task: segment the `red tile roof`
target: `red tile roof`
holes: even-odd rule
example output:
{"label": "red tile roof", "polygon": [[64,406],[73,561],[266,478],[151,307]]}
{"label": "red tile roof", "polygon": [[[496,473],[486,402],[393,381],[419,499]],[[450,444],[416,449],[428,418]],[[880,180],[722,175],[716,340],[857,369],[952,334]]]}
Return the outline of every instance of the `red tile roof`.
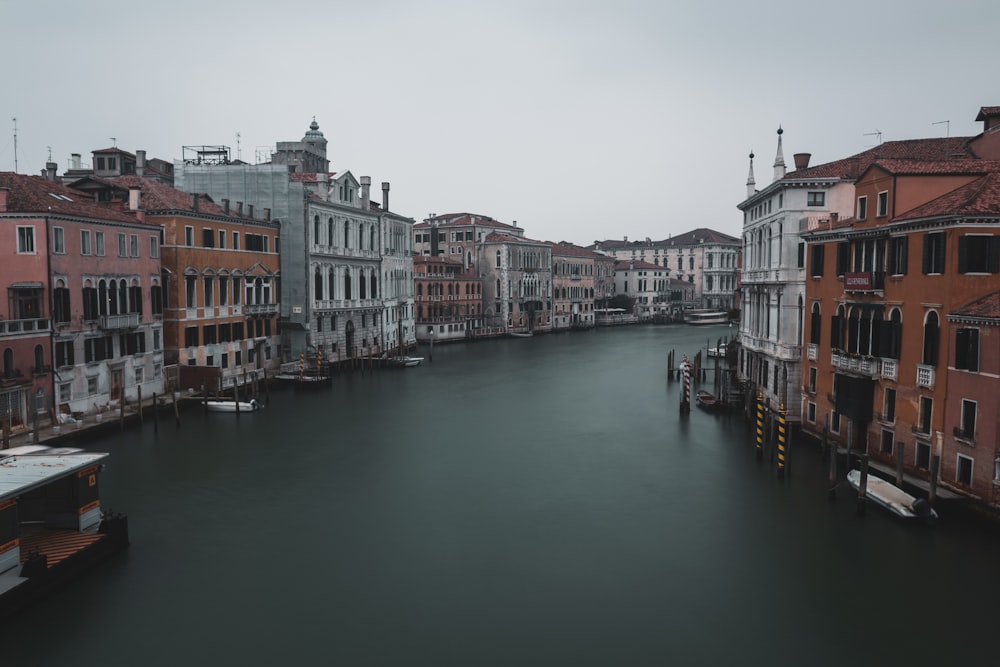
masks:
{"label": "red tile roof", "polygon": [[823,178],[840,178],[854,180],[877,160],[898,159],[923,160],[975,159],[975,155],[969,147],[969,142],[976,137],[953,137],[947,138],[915,139],[887,142],[850,157],[796,171],[786,173],[784,180],[803,180]]}
{"label": "red tile roof", "polygon": [[552,247],[552,255],[562,257],[573,257],[611,260],[609,256],[596,252],[587,248],[563,241],[558,243],[545,241]]}
{"label": "red tile roof", "polygon": [[985,216],[1000,217],[1000,172],[991,172],[965,185],[922,205],[895,217],[894,222],[913,220],[924,218],[948,216]]}
{"label": "red tile roof", "polygon": [[870,168],[879,167],[891,174],[898,175],[979,175],[994,171],[1000,171],[1000,161],[972,159],[933,160],[883,159],[879,159],[872,163]]}
{"label": "red tile roof", "polygon": [[18,174],[11,172],[0,172],[0,187],[10,188],[7,200],[7,211],[19,213],[55,214],[121,222],[138,222],[135,216],[97,203],[87,194],[41,176],[31,176]]}
{"label": "red tile roof", "polygon": [[413,226],[416,228],[431,227],[434,222],[438,227],[479,225],[496,228],[519,229],[519,227],[500,222],[488,216],[464,212],[433,216]]}
{"label": "red tile roof", "polygon": [[662,266],[639,260],[615,260],[615,270],[632,270],[636,269],[669,271],[668,267]]}
{"label": "red tile roof", "polygon": [[499,232],[492,232],[485,237],[484,242],[501,243],[520,243],[545,244],[546,242],[536,240],[525,237],[517,237]]}
{"label": "red tile roof", "polygon": [[598,246],[605,249],[626,249],[632,247],[636,248],[667,245],[679,246],[698,245],[702,243],[728,243],[737,244],[741,243],[740,239],[708,228],[698,228],[661,241],[643,240],[628,241],[624,240],[612,240],[598,241],[591,247]]}
{"label": "red tile roof", "polygon": [[971,302],[960,307],[949,313],[949,317],[964,318],[989,319],[1000,320],[1000,290],[981,297]]}
{"label": "red tile roof", "polygon": [[980,110],[975,120],[978,121],[982,121],[989,117],[1000,115],[1000,106],[983,106]]}

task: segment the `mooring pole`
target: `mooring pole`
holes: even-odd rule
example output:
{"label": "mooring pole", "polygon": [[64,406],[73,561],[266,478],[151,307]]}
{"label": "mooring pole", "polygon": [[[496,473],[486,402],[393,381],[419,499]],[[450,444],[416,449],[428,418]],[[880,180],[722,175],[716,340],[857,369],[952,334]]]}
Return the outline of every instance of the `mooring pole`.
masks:
{"label": "mooring pole", "polygon": [[856,511],[859,516],[863,516],[865,512],[869,463],[867,453],[861,456],[860,476]]}
{"label": "mooring pole", "polygon": [[[828,492],[828,496],[832,501],[836,496],[838,455],[838,449],[836,441],[829,442],[829,480],[830,486]],[[825,419],[824,428],[824,437],[826,436],[829,420],[829,414],[827,414]]]}
{"label": "mooring pole", "polygon": [[142,392],[141,385],[137,385],[137,400],[139,420],[141,426],[143,423],[143,413]]}
{"label": "mooring pole", "polygon": [[779,408],[777,422],[777,456],[778,476],[779,480],[784,478],[786,463],[786,424],[785,407],[782,403]]}
{"label": "mooring pole", "polygon": [[904,475],[904,443],[900,441],[897,441],[896,446],[896,485],[902,488]]}
{"label": "mooring pole", "polygon": [[756,402],[756,458],[761,461],[763,457],[764,422],[764,416],[763,399],[762,394],[758,391]]}
{"label": "mooring pole", "polygon": [[154,428],[154,433],[158,433],[158,400],[156,392],[153,392],[152,397],[153,412]]}

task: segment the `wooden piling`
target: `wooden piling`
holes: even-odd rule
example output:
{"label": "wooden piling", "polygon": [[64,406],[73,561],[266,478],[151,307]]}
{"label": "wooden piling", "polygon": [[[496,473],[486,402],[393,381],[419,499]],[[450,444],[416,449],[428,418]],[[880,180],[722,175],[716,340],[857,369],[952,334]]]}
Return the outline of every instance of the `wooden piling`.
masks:
{"label": "wooden piling", "polygon": [[173,408],[173,412],[175,417],[175,423],[176,427],[180,427],[181,422],[180,422],[178,405],[177,404],[177,390],[171,390],[171,399]]}
{"label": "wooden piling", "polygon": [[902,488],[904,475],[904,443],[899,440],[896,444],[896,485]]}
{"label": "wooden piling", "polygon": [[777,456],[778,478],[783,480],[785,473],[785,469],[787,461],[786,452],[786,432],[785,409],[783,403],[779,409],[777,417]]}
{"label": "wooden piling", "polygon": [[239,390],[235,377],[234,376],[233,385],[233,395],[235,406],[235,411],[238,419],[240,415]]}
{"label": "wooden piling", "polygon": [[142,392],[141,385],[137,385],[137,395],[138,413],[140,425],[144,424],[143,423],[143,413]]}
{"label": "wooden piling", "polygon": [[[830,486],[828,492],[829,499],[833,500],[836,496],[837,477],[838,455],[838,448],[835,441],[830,443],[829,470],[829,480]],[[824,430],[825,435],[829,421],[829,415],[827,415]]]}
{"label": "wooden piling", "polygon": [[270,402],[269,389],[267,378],[267,374],[266,369],[263,369],[263,380],[265,393],[265,397],[268,404]]}
{"label": "wooden piling", "polygon": [[756,429],[755,436],[756,457],[758,461],[762,460],[763,454],[764,426],[764,412],[762,395],[758,393],[756,404],[756,421],[755,425]]}
{"label": "wooden piling", "polygon": [[119,414],[120,430],[124,431],[124,425],[125,404],[126,400],[125,399],[124,389],[123,388],[119,399],[120,403],[119,408]]}
{"label": "wooden piling", "polygon": [[159,410],[158,399],[156,392],[153,392],[152,397],[153,413],[154,433],[158,433],[158,423],[159,425],[158,414]]}
{"label": "wooden piling", "polygon": [[860,516],[864,516],[866,507],[867,484],[869,463],[867,454],[861,454],[861,461],[859,487],[858,491],[856,513]]}
{"label": "wooden piling", "polygon": [[936,454],[931,457],[930,476],[929,483],[930,485],[928,498],[928,502],[933,509],[936,499],[937,481],[940,463],[940,454]]}

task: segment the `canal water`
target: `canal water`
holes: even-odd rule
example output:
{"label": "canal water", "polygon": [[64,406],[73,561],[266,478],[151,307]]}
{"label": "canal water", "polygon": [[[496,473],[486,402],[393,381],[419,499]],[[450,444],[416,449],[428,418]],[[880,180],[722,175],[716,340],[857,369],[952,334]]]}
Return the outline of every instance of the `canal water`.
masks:
{"label": "canal water", "polygon": [[0,665],[863,665],[996,664],[994,635],[1000,594],[1000,540],[995,529],[944,505],[937,526],[908,525],[875,508],[857,518],[853,492],[843,484],[835,502],[827,499],[826,469],[812,443],[795,446],[789,476],[779,481],[772,463],[756,461],[748,428],[741,415],[679,414],[679,384],[666,382],[667,353],[692,354],[732,331],[725,327],[646,326],[441,346],[418,368],[339,376],[330,390],[273,392],[264,412],[241,416],[185,411],[180,429],[164,418],[156,435],[151,421],[85,447],[113,454],[102,481],[105,506],[129,514],[132,548],[0,628]]}

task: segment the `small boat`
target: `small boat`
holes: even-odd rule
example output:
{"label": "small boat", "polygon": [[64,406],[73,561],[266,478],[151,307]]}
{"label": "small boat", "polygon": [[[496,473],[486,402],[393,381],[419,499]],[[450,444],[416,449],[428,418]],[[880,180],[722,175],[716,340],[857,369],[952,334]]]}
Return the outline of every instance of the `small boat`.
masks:
{"label": "small boat", "polygon": [[727,345],[723,343],[717,347],[711,348],[707,348],[707,356],[710,358],[725,358],[727,351]]}
{"label": "small boat", "polygon": [[696,325],[703,325],[726,324],[729,322],[728,313],[724,311],[719,311],[704,309],[689,309],[684,312],[684,321],[689,324]]}
{"label": "small boat", "polygon": [[703,390],[699,390],[696,394],[696,401],[700,407],[706,410],[714,410],[718,405],[717,398],[710,392]]}
{"label": "small boat", "polygon": [[260,410],[262,407],[254,398],[247,402],[222,399],[208,399],[205,404],[206,410],[214,412],[225,412],[229,413],[242,412],[251,412]]}
{"label": "small boat", "polygon": [[[866,497],[902,518],[937,518],[937,514],[925,499],[915,497],[902,490],[894,484],[869,473],[866,482]],[[847,473],[847,480],[855,489],[859,491],[861,473],[856,468]]]}
{"label": "small boat", "polygon": [[533,336],[533,333],[529,331],[525,332],[516,332],[512,331],[508,334],[512,337],[517,338],[528,338]]}
{"label": "small boat", "polygon": [[389,364],[398,367],[412,367],[419,366],[425,358],[421,357],[399,356],[389,358]]}

